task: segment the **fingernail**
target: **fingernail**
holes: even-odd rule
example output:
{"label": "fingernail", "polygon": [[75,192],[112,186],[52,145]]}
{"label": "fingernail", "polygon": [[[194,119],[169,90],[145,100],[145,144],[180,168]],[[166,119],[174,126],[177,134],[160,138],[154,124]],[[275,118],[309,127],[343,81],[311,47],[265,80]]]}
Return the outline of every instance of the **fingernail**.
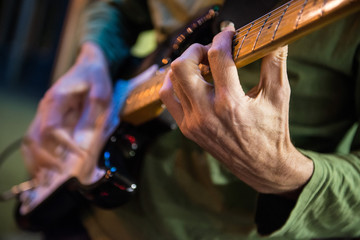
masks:
{"label": "fingernail", "polygon": [[221,31],[227,30],[227,29],[231,30],[235,30],[235,26],[233,22],[229,21],[223,21],[220,23],[220,27]]}

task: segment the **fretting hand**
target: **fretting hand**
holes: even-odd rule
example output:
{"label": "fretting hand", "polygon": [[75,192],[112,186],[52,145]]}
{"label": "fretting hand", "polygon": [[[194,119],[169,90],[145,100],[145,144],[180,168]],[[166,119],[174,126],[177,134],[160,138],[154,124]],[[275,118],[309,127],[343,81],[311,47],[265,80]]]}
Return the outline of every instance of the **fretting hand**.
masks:
{"label": "fretting hand", "polygon": [[[171,64],[171,69],[160,92],[160,96],[185,136],[194,141],[224,164],[233,174],[259,192],[294,196],[311,177],[313,170],[313,162],[301,154],[293,145],[290,139],[288,121],[288,115],[290,92],[286,69],[287,47],[280,48],[265,57],[262,62],[260,81],[258,85],[245,94],[241,86],[237,70],[231,54],[231,45],[234,30],[229,28],[215,36],[211,46],[205,46],[198,44],[193,45]],[[198,64],[209,64],[212,73],[214,84],[210,84],[203,79]]]}

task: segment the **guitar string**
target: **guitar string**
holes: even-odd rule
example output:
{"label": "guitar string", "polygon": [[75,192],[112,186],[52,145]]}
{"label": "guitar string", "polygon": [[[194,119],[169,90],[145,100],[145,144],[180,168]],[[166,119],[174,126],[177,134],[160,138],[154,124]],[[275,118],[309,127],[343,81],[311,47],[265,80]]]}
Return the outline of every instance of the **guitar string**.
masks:
{"label": "guitar string", "polygon": [[[239,37],[235,38],[233,41],[234,49],[237,53],[236,54],[236,59],[239,55],[241,50],[245,48],[245,49],[250,48],[252,52],[256,47],[257,46],[260,39],[262,43],[263,42],[265,38],[266,39],[274,40],[276,32],[278,31],[278,28],[282,20],[286,21],[284,14],[287,8],[284,9],[281,9],[282,11],[276,14],[279,16],[276,16],[272,19],[263,22],[262,26],[259,28],[255,28],[249,29],[247,33],[244,35],[240,37],[241,39],[241,43],[240,47],[238,44],[239,42]],[[274,30],[268,30],[272,28],[274,26]]]}
{"label": "guitar string", "polygon": [[[286,8],[279,14],[277,14],[281,16],[276,16],[276,18],[272,19],[267,22],[264,21],[263,25],[259,28],[253,28],[248,31],[244,36],[238,37],[233,40],[234,49],[239,53],[235,54],[238,56],[241,49],[244,48],[249,47],[249,45],[253,45],[251,50],[254,50],[257,43],[260,35],[262,40],[267,39],[271,39],[271,41],[274,40],[276,32],[278,31],[278,26],[279,28],[280,21],[286,21],[289,19],[288,15],[284,15]],[[242,43],[240,48],[238,45],[239,41],[239,38],[240,38]],[[274,31],[271,31],[268,30],[275,26]],[[253,41],[256,36],[255,43]],[[288,12],[285,13],[289,14]]]}
{"label": "guitar string", "polygon": [[[289,6],[292,10],[288,10],[289,13],[293,13],[294,11],[298,11],[300,6],[301,7],[305,2],[306,4],[307,0],[302,1],[300,0],[292,0],[274,10],[270,12],[272,14],[270,15],[276,16],[277,13],[281,14],[283,10]],[[269,13],[268,13],[246,25],[237,30],[236,31],[235,36],[236,36],[247,30],[249,26],[252,22],[256,22],[259,24],[255,27],[261,26],[265,18],[267,18],[267,17]],[[324,9],[325,5],[327,5],[327,1],[323,3],[318,5],[321,5],[321,9]],[[310,0],[314,3],[312,7],[316,6],[317,1],[313,0]],[[290,7],[289,5],[290,3]]]}
{"label": "guitar string", "polygon": [[[295,2],[296,3],[289,6],[290,10],[287,10],[285,17],[284,15],[284,20],[285,20],[290,17],[291,14],[297,11],[299,11],[299,13],[302,13],[302,11],[305,7],[305,5],[308,1],[306,0],[304,1],[292,1],[288,2],[288,4],[285,4],[273,11],[278,11],[273,15],[274,17],[269,21],[268,19],[269,25],[279,20],[278,16],[282,14],[282,12],[286,7],[289,3]],[[248,24],[241,28],[237,30],[234,36],[234,40],[235,42],[246,35],[248,36],[246,37],[252,36],[258,32],[262,25],[265,20],[262,20],[268,16],[266,15],[265,15],[260,18],[256,20],[255,19],[252,23],[256,22],[256,24],[255,24],[251,27],[250,24]],[[328,1],[324,2],[320,4],[315,4],[314,0],[313,1],[314,5],[309,7],[313,8],[317,8],[323,12],[324,12],[325,5],[327,5]],[[247,32],[250,27],[252,28],[251,29],[251,34],[244,34],[244,32]]]}
{"label": "guitar string", "polygon": [[[282,18],[285,18],[282,20],[287,20],[287,18],[289,18],[291,14],[297,11],[301,12],[301,14],[304,7],[305,7],[304,2],[299,2],[299,0],[295,6],[294,4],[289,6],[290,10],[287,10],[286,15]],[[253,22],[257,21],[255,22],[257,23],[253,25],[256,26],[251,28],[251,34],[246,35],[249,37],[249,35],[252,36],[252,34],[257,34],[264,21],[265,20],[261,20],[262,18],[266,18],[267,14],[261,18],[254,21]],[[279,15],[282,15],[282,11],[286,8],[286,4],[277,9],[278,13],[277,11],[273,16],[275,16],[269,20],[268,19],[269,25],[274,23],[279,20]],[[237,30],[235,35],[234,40],[235,41],[239,40],[239,38],[243,38],[246,34],[243,34],[250,28],[247,26],[251,25],[249,24]],[[321,6],[311,6],[311,8],[319,7],[323,11],[324,6],[322,3]],[[305,4],[307,1],[305,0]]]}
{"label": "guitar string", "polygon": [[[258,32],[254,31],[249,34],[245,37],[250,41],[246,41],[245,42],[243,38],[244,44],[243,43],[240,50],[239,47],[237,44],[238,43],[237,40],[234,40],[233,45],[234,43],[234,48],[235,52],[237,49],[237,53],[235,56],[236,58],[234,59],[235,61],[239,54],[242,49],[249,49],[253,43],[253,39],[252,39],[256,33]],[[270,39],[270,36],[272,32],[266,31],[262,35],[262,39]],[[270,41],[265,42],[265,44],[267,44],[273,41],[275,37],[275,31],[274,34],[271,39]],[[322,10],[323,12],[324,5],[322,5],[321,8],[317,8],[318,10]],[[287,15],[284,17],[285,21],[291,16]],[[296,28],[296,26],[294,29],[295,32]],[[322,17],[318,15],[317,17]],[[250,52],[254,50],[253,48]],[[303,6],[305,6],[304,4]]]}
{"label": "guitar string", "polygon": [[[292,1],[287,4],[285,4],[273,11],[276,11],[273,15],[267,22],[270,24],[272,24],[278,21],[287,5],[290,3],[294,2],[296,3],[289,6],[285,16],[284,15],[283,20],[285,20],[293,13],[300,10],[304,3],[303,1]],[[263,24],[267,16],[268,15],[265,15],[260,18],[253,21],[257,23],[251,28],[251,33],[253,34],[257,34],[257,33]],[[237,40],[245,36],[244,31],[245,33],[248,29],[250,24],[248,24],[243,27],[237,30],[234,36]]]}
{"label": "guitar string", "polygon": [[[293,1],[289,1],[288,3],[281,6],[264,15],[257,19],[256,19],[240,28],[241,29],[237,29],[234,35],[236,37],[240,35],[240,37],[243,36],[242,33],[247,31],[252,24],[253,24],[252,29],[256,28],[256,29],[262,25],[264,21],[271,12],[272,17],[270,18],[274,18],[279,12],[280,16],[282,12],[282,9],[286,7],[287,4],[291,3],[292,8],[293,7],[297,7],[297,4],[301,1],[299,0],[291,0]],[[295,3],[295,4],[292,3],[296,2]],[[252,23],[257,23],[255,24]]]}
{"label": "guitar string", "polygon": [[[253,41],[251,41],[254,36],[258,34],[258,29],[252,29],[249,33],[242,36],[243,37],[247,36],[246,37],[247,40],[248,38],[251,42],[250,43],[246,42],[241,46],[241,48],[245,48],[250,46],[249,45],[253,44]],[[288,10],[285,17],[284,15],[282,22],[283,21],[285,21],[289,19],[291,13],[292,13],[296,12],[294,10],[290,12]],[[233,40],[234,48],[236,49],[239,37],[238,37]],[[267,35],[263,36],[262,34],[262,39],[267,39],[265,38],[269,36]],[[270,33],[269,31],[265,31],[265,34],[269,34]],[[268,24],[271,26],[270,24],[272,24],[275,22],[272,22]],[[239,51],[241,50],[237,49],[239,53]],[[277,20],[279,20],[278,18]]]}

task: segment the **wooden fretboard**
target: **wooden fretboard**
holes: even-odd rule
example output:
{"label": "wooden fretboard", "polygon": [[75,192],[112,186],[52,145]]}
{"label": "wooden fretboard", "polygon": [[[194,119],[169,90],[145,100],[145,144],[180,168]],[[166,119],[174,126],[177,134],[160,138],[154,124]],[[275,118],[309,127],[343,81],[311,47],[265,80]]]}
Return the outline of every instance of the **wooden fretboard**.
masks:
{"label": "wooden fretboard", "polygon": [[[358,11],[360,8],[360,0],[292,0],[269,13],[236,30],[233,42],[233,58],[238,68],[242,67],[264,56],[279,47],[287,44],[307,34],[351,13]],[[130,122],[134,124],[141,124],[157,116],[162,112],[164,108],[159,97],[159,90],[163,83],[167,69],[161,72],[144,83],[136,87],[129,95],[121,113],[122,119]]]}

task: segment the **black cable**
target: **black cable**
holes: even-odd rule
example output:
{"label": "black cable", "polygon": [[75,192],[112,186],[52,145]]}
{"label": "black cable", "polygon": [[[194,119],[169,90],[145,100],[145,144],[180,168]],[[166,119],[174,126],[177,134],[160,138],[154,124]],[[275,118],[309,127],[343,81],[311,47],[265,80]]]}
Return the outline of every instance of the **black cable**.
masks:
{"label": "black cable", "polygon": [[6,159],[16,150],[20,147],[23,140],[22,136],[21,138],[17,139],[8,145],[0,154],[0,167]]}
{"label": "black cable", "polygon": [[[0,154],[0,166],[4,163],[7,158],[18,149],[19,149],[22,143],[23,139],[22,137],[18,139],[17,139],[8,145]],[[8,192],[0,193],[0,201],[5,201],[10,199],[12,195],[11,196],[11,191],[6,191]]]}

